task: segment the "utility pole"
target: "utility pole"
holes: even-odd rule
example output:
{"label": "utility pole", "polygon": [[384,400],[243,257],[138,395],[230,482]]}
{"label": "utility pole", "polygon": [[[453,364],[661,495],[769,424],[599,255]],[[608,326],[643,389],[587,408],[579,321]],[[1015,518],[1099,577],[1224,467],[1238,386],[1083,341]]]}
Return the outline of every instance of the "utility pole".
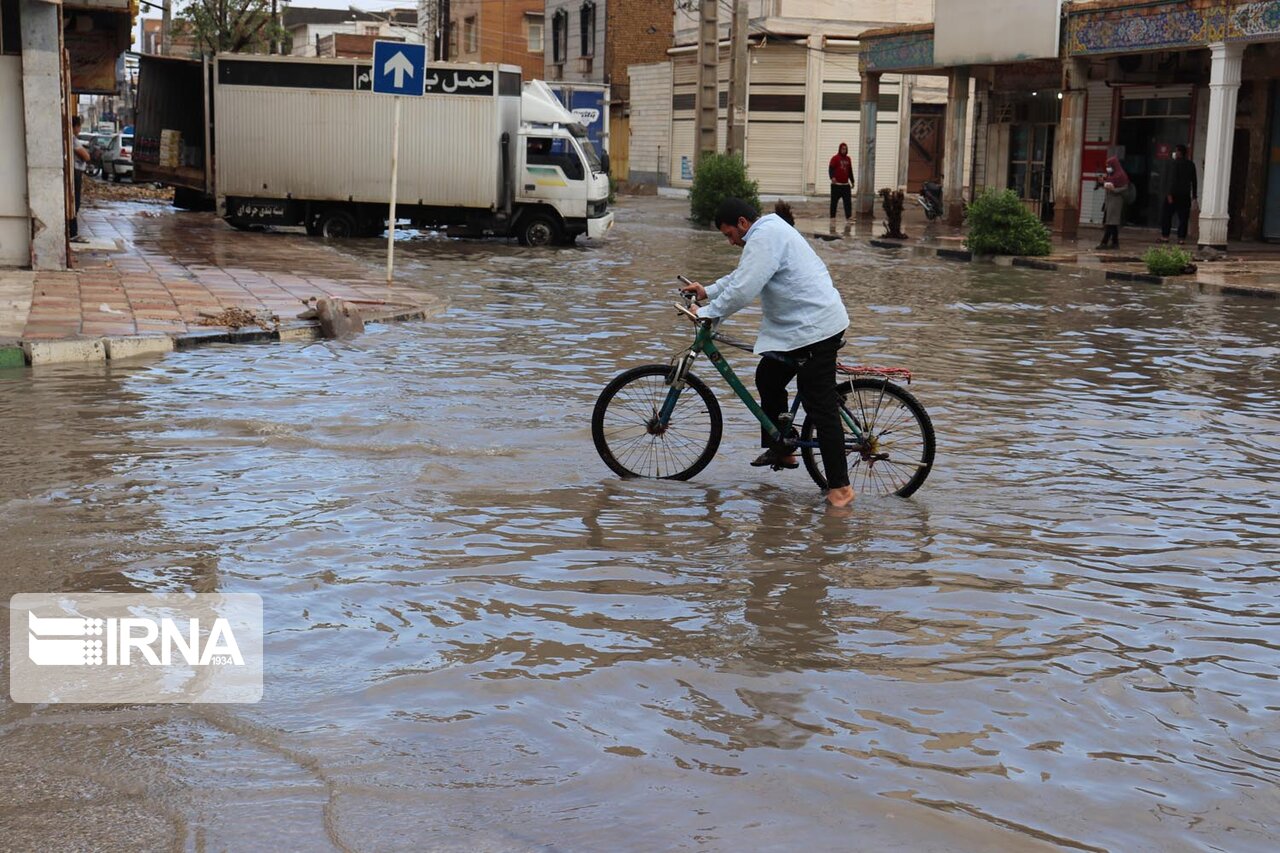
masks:
{"label": "utility pole", "polygon": [[426,62],[435,61],[435,14],[437,0],[417,0],[417,32],[420,42],[426,46]]}
{"label": "utility pole", "polygon": [[727,149],[729,153],[745,159],[745,140],[747,101],[747,75],[749,48],[747,35],[749,14],[747,0],[733,0],[733,9],[731,29],[730,76],[728,96]]}
{"label": "utility pole", "polygon": [[698,74],[695,101],[695,167],[704,155],[717,152],[718,88],[718,0],[700,0],[700,19],[698,57]]}
{"label": "utility pole", "polygon": [[171,54],[171,35],[170,30],[172,23],[172,0],[163,0],[162,17],[162,24],[160,34],[160,46],[159,53],[166,56]]}

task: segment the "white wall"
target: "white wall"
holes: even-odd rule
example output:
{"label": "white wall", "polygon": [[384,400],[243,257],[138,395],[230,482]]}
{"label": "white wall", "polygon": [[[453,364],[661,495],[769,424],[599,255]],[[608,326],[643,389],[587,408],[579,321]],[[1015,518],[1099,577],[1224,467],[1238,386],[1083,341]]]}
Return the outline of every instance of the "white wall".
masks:
{"label": "white wall", "polygon": [[967,65],[1057,57],[1061,0],[943,0],[936,5],[934,48],[934,61],[941,66]]}
{"label": "white wall", "polygon": [[[933,0],[790,0],[748,0],[748,14],[753,23],[766,23],[769,30],[790,35],[825,34],[839,34],[842,38],[873,27],[897,24],[926,23],[933,20]],[[675,44],[679,45],[696,43],[699,19],[698,4],[680,0],[673,0]],[[718,21],[721,37],[727,38],[731,17],[730,0],[722,0],[718,9]]]}
{"label": "white wall", "polygon": [[30,223],[28,209],[25,123],[23,111],[22,74],[21,56],[0,55],[0,267],[28,267],[30,260]]}
{"label": "white wall", "polygon": [[318,38],[338,33],[364,35],[366,26],[379,26],[378,38],[393,38],[413,43],[418,42],[416,30],[411,27],[366,21],[353,21],[335,24],[309,24],[294,28],[291,32],[293,39],[291,55],[316,57],[316,43]]}

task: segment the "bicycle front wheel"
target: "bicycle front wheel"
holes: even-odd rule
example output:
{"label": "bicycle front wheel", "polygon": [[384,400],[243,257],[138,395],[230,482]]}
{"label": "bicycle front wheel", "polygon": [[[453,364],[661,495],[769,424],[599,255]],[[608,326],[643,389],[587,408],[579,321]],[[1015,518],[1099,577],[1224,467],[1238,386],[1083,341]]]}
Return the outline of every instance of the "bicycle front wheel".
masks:
{"label": "bicycle front wheel", "polygon": [[[931,471],[935,453],[935,435],[930,417],[915,397],[903,388],[880,379],[860,378],[837,385],[843,416],[851,417],[863,435],[860,439],[851,433],[849,425],[845,423],[845,449],[851,484],[859,494],[909,496],[919,489]],[[820,488],[828,488],[820,453],[814,447],[802,447],[801,454],[807,471]],[[802,440],[816,441],[816,431],[807,412],[802,429]]]}
{"label": "bicycle front wheel", "polygon": [[626,371],[611,381],[600,394],[592,414],[592,437],[598,453],[611,470],[623,477],[687,480],[703,470],[715,455],[722,436],[722,419],[719,405],[709,388],[695,376],[687,374],[685,386],[665,427],[659,423],[659,415],[669,391],[668,380],[672,368],[665,365],[648,365]]}

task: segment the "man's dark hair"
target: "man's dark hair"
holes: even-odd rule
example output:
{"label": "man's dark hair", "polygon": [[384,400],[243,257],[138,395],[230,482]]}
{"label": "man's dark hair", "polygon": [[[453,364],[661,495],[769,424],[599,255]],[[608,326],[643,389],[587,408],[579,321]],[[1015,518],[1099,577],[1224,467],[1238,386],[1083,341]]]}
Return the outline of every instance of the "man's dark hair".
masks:
{"label": "man's dark hair", "polygon": [[727,197],[721,203],[716,212],[714,223],[717,228],[726,225],[736,226],[740,218],[744,218],[749,222],[755,222],[759,217],[758,211],[744,200],[734,197]]}
{"label": "man's dark hair", "polygon": [[78,115],[73,117],[72,122],[73,127],[77,127],[81,126],[82,122],[82,117]]}
{"label": "man's dark hair", "polygon": [[1185,157],[1188,155],[1188,149],[1187,145],[1183,144],[1178,144],[1175,148],[1176,151]]}

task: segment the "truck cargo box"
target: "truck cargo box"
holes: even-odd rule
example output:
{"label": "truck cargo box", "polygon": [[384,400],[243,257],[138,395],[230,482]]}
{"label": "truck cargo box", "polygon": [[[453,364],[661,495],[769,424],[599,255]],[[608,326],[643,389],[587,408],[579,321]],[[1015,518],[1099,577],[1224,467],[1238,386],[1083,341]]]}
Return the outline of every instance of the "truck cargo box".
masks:
{"label": "truck cargo box", "polygon": [[[384,203],[389,196],[394,98],[369,92],[369,64],[340,59],[299,62],[275,57],[219,56],[214,99],[219,196],[302,199]],[[402,98],[398,193],[401,203],[495,209],[503,202],[500,141],[504,133],[513,139],[519,131],[520,74],[517,68],[462,64],[431,66],[429,73],[451,78],[433,94]]]}

